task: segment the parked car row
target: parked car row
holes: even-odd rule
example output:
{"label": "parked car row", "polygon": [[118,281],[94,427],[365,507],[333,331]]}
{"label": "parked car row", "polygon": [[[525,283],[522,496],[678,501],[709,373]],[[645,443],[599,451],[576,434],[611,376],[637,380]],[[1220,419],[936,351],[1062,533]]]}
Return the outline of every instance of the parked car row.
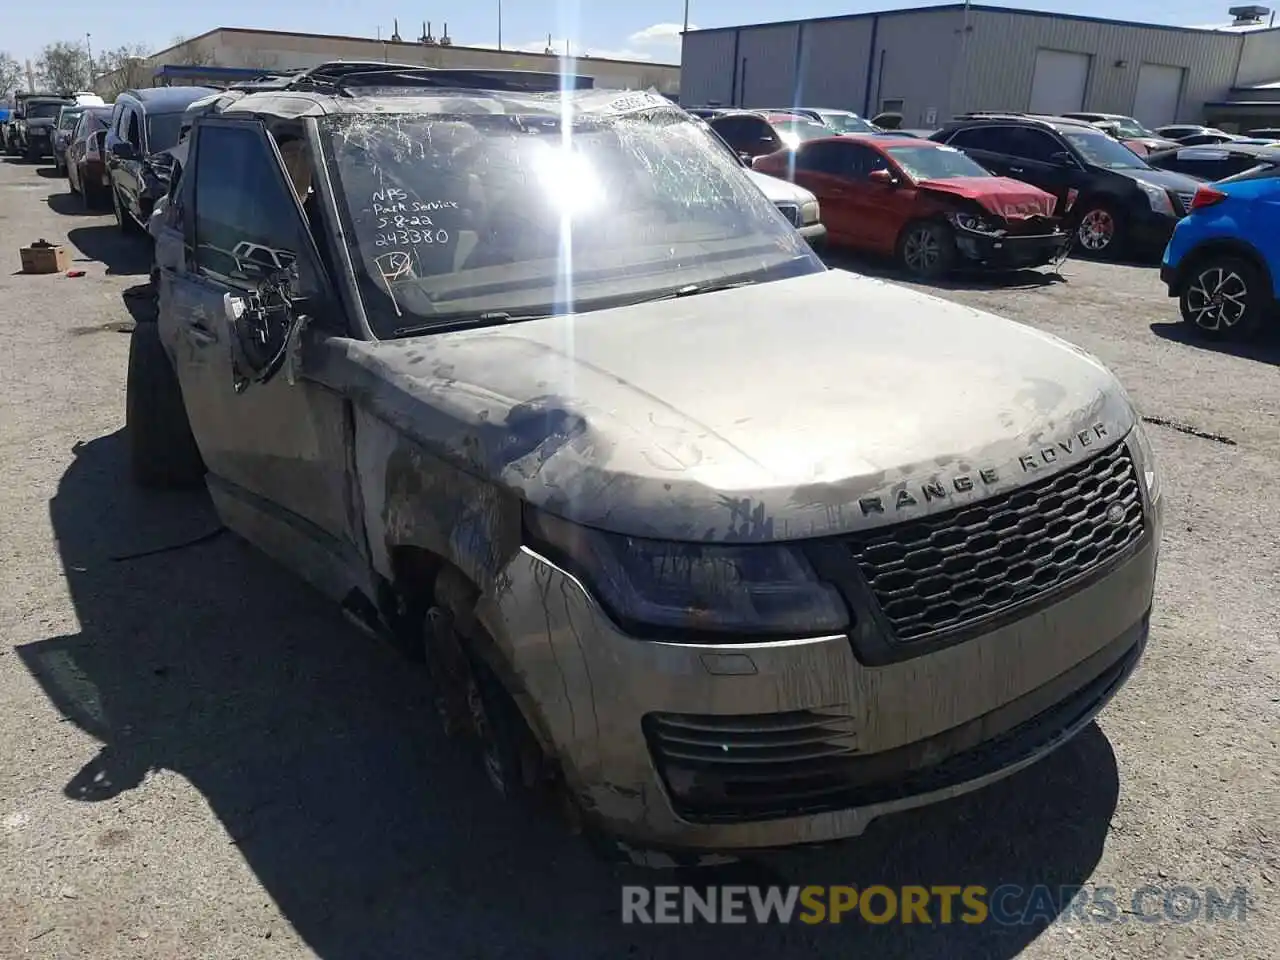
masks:
{"label": "parked car row", "polygon": [[66,176],[70,192],[80,197],[87,208],[109,203],[121,230],[132,233],[144,232],[155,204],[167,188],[172,149],[178,145],[183,130],[191,125],[183,120],[192,103],[216,95],[219,91],[203,87],[186,86],[130,90],[120,93],[110,105],[89,94],[70,97],[30,97],[25,102],[25,123],[11,152],[36,161],[52,158],[59,173]]}
{"label": "parked car row", "polygon": [[1164,251],[1163,276],[1186,321],[1211,336],[1246,336],[1256,332],[1275,311],[1280,248],[1272,243],[1271,186],[1280,186],[1280,143],[1187,124],[1149,130],[1130,117],[1090,112],[1057,117],[985,111],[964,114],[923,138],[877,127],[848,112],[794,106],[786,109],[695,108],[709,126],[754,170],[801,186],[816,197],[829,243],[895,259],[909,274],[934,279],[956,268],[1012,269],[1057,264],[1072,251],[1112,259],[1146,258]]}

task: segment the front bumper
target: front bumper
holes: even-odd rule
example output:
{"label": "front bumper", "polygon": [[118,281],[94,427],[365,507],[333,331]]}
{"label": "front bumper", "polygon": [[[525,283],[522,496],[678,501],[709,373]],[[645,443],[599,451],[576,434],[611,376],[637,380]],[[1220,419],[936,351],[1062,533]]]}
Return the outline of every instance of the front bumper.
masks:
{"label": "front bumper", "polygon": [[1022,236],[1006,234],[997,236],[957,227],[955,231],[956,248],[962,258],[972,264],[995,269],[1018,269],[1038,267],[1064,259],[1068,253],[1071,241],[1070,234],[1063,232]]}
{"label": "front bumper", "polygon": [[1142,251],[1161,249],[1167,244],[1180,217],[1147,210],[1134,214],[1126,226],[1127,234],[1126,240],[1133,246]]}
{"label": "front bumper", "polygon": [[42,158],[53,155],[53,148],[52,141],[49,135],[28,133],[25,148],[27,155]]}
{"label": "front bumper", "polygon": [[823,223],[819,222],[802,226],[797,229],[801,237],[808,241],[812,245],[818,245],[825,241],[827,234],[827,229]]}
{"label": "front bumper", "polygon": [[[485,597],[478,611],[506,663],[505,676],[537,736],[556,759],[586,818],[604,832],[641,847],[712,852],[815,843],[858,835],[880,816],[946,799],[983,787],[1037,761],[1085,727],[1128,677],[1145,649],[1159,538],[1150,530],[1135,551],[1103,575],[1027,615],[940,650],[874,668],[860,661],[846,635],[749,644],[678,644],[636,640],[617,629],[573,576],[527,547],[507,567],[502,598]],[[788,807],[709,813],[690,798],[690,791],[717,789],[713,773],[702,785],[678,760],[682,750],[740,749],[744,735],[761,735],[760,754],[816,742],[815,732],[851,745],[848,792],[815,808],[797,800]],[[766,763],[755,768],[766,793],[774,776]]]}

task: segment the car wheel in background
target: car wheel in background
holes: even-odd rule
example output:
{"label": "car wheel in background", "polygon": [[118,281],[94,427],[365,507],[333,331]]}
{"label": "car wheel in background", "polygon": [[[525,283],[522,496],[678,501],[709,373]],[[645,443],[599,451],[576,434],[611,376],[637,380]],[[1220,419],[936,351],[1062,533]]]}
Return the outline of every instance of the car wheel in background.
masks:
{"label": "car wheel in background", "polygon": [[138,322],[131,336],[126,387],[126,425],[133,478],[140,486],[159,489],[193,487],[201,482],[206,471],[204,463],[191,431],[178,380],[160,339],[156,322]]}
{"label": "car wheel in background", "polygon": [[120,199],[118,191],[114,187],[110,188],[113,210],[119,230],[125,234],[134,235],[140,233],[141,229],[127,212]]}
{"label": "car wheel in background", "polygon": [[1249,261],[1227,255],[1211,255],[1196,263],[1186,271],[1179,296],[1179,303],[1182,319],[1204,335],[1217,339],[1244,339],[1257,334],[1268,311],[1275,302],[1261,271]]}
{"label": "car wheel in background", "polygon": [[912,275],[924,279],[931,279],[943,276],[951,270],[956,254],[954,237],[950,229],[941,223],[924,221],[907,224],[900,235],[897,247],[897,257],[900,264]]}
{"label": "car wheel in background", "polygon": [[1122,246],[1123,236],[1123,225],[1119,216],[1110,208],[1101,204],[1091,204],[1084,209],[1077,220],[1075,243],[1076,248],[1089,256],[1104,257],[1116,257]]}

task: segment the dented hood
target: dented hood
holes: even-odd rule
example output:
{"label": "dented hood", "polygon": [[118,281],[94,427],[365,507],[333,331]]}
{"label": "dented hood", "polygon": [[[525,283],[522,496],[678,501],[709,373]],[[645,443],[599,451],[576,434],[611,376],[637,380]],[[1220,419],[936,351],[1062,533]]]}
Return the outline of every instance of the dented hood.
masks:
{"label": "dented hood", "polygon": [[1035,216],[1052,217],[1057,200],[1055,196],[1031,185],[1011,178],[979,176],[917,181],[917,187],[924,190],[947,194],[972,200],[978,203],[990,213],[1005,219],[1021,219]]}
{"label": "dented hood", "polygon": [[[334,367],[360,402],[426,449],[518,493],[532,504],[584,523],[625,534],[688,540],[768,540],[820,536],[906,519],[1026,484],[1084,459],[1127,433],[1134,416],[1123,391],[1102,365],[1076,348],[1026,326],[879,280],[833,271],[755,286],[584,314],[380,343],[338,340]],[[922,485],[941,483],[946,496],[925,496]],[[889,509],[867,509],[877,496]]]}

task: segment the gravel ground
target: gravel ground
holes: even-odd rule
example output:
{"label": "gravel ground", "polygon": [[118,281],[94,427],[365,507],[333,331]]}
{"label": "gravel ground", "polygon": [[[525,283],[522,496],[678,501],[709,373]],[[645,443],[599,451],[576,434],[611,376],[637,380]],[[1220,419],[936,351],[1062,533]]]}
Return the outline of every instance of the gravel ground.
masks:
{"label": "gravel ground", "polygon": [[[146,281],[147,254],[102,215],[85,215],[50,169],[0,161],[0,226],[10,267],[0,272],[4,404],[0,440],[6,479],[0,492],[0,956],[7,958],[355,958],[704,956],[721,947],[746,955],[976,958],[1271,957],[1280,956],[1280,589],[1280,483],[1280,344],[1234,353],[1185,342],[1153,268],[1068,261],[1058,281],[1027,273],[1017,283],[954,285],[932,292],[1057,332],[1103,358],[1120,375],[1143,414],[1171,425],[1150,428],[1165,470],[1169,515],[1151,642],[1144,666],[1096,725],[1046,761],[977,795],[876,823],[862,839],[822,849],[786,852],[717,875],[798,884],[1079,884],[1113,888],[1122,908],[1145,885],[1251,891],[1245,919],[1144,923],[1128,913],[1109,925],[1064,915],[1026,925],[639,927],[619,923],[620,883],[657,878],[601,863],[551,819],[500,808],[471,765],[439,737],[419,698],[419,681],[394,655],[350,629],[333,608],[229,535],[200,539],[217,527],[203,496],[139,497],[126,482],[122,425],[130,286]],[[16,276],[17,246],[40,237],[69,240],[85,278]],[[182,550],[135,555],[196,540]]]}

